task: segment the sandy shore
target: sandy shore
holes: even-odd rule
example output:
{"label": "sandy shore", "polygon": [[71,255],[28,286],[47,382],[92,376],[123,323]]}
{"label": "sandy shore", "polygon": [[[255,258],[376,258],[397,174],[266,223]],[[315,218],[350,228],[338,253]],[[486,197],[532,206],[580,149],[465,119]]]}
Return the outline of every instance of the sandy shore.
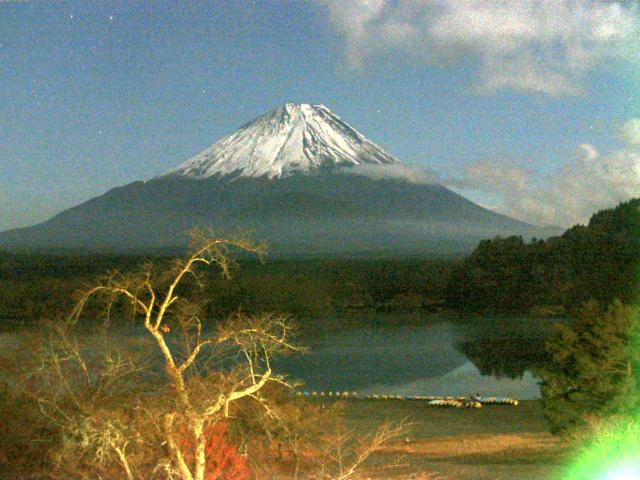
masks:
{"label": "sandy shore", "polygon": [[374,455],[366,472],[369,478],[449,480],[538,480],[553,479],[563,463],[563,443],[549,433],[539,403],[535,401],[526,401],[517,406],[493,406],[480,409],[446,409],[430,408],[419,402],[397,401],[349,402],[345,412],[352,427],[360,431],[368,431],[384,420],[398,421],[405,418],[412,422],[410,431],[405,438],[386,446]]}

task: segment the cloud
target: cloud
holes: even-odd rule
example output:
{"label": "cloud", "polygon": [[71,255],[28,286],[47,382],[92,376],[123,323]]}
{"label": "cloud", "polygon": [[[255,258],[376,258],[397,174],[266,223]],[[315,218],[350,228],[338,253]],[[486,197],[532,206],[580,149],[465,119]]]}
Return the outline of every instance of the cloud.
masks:
{"label": "cloud", "polygon": [[577,223],[586,223],[592,214],[601,209],[612,207],[618,203],[640,195],[640,149],[636,130],[626,128],[628,121],[622,131],[633,131],[637,135],[630,138],[637,143],[630,142],[625,148],[602,154],[593,145],[583,144],[577,147],[574,156],[550,175],[543,177],[512,162],[484,160],[468,165],[462,177],[448,182],[451,187],[497,194],[503,199],[498,211],[522,220],[543,225],[570,226]]}
{"label": "cloud", "polygon": [[473,62],[474,89],[479,93],[490,94],[504,88],[524,92],[541,92],[554,96],[583,94],[587,75],[599,67],[640,59],[640,6],[634,2],[610,2],[594,0],[377,0],[314,0],[327,9],[332,26],[344,40],[344,60],[347,68],[357,70],[366,68],[367,64],[386,52],[392,52],[431,62],[448,62],[471,58]]}
{"label": "cloud", "polygon": [[628,146],[640,145],[640,118],[634,118],[629,120],[619,129],[618,134],[619,138]]}
{"label": "cloud", "polygon": [[496,168],[496,162],[488,160],[481,160],[468,165],[465,171],[465,175],[459,178],[449,179],[448,184],[454,187],[496,191],[497,188],[500,193],[507,193],[511,191],[519,191],[526,188],[528,179],[532,175],[531,171],[520,167],[514,163],[508,160],[500,162],[500,167]]}
{"label": "cloud", "polygon": [[420,167],[401,164],[390,164],[386,165],[363,165],[341,168],[338,172],[348,175],[357,175],[366,176],[375,179],[398,179],[417,184],[431,184],[438,183],[438,179],[435,173]]}

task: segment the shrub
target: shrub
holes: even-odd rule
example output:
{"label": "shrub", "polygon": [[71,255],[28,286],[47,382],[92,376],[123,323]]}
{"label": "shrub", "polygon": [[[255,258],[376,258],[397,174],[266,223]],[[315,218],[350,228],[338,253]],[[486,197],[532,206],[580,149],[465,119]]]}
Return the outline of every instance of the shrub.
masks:
{"label": "shrub", "polygon": [[595,301],[588,302],[583,308],[578,319],[573,326],[559,325],[554,336],[548,340],[546,347],[550,357],[549,363],[536,371],[541,380],[541,390],[544,412],[553,433],[571,433],[587,424],[587,419],[594,416],[602,418],[632,412],[638,403],[638,382],[640,375],[639,322],[637,310],[616,301],[603,313]]}

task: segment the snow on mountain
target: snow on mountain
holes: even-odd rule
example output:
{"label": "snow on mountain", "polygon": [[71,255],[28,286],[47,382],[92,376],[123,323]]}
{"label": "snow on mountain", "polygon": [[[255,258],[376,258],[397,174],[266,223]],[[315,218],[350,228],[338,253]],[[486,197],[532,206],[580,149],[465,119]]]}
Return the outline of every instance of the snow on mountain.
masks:
{"label": "snow on mountain", "polygon": [[204,178],[229,175],[249,177],[262,177],[275,178],[288,176],[295,172],[309,172],[325,167],[338,166],[387,165],[400,163],[397,159],[383,151],[380,147],[366,139],[362,134],[343,121],[326,107],[322,105],[299,104],[287,103],[245,125],[172,170],[162,176],[177,175],[194,178]]}

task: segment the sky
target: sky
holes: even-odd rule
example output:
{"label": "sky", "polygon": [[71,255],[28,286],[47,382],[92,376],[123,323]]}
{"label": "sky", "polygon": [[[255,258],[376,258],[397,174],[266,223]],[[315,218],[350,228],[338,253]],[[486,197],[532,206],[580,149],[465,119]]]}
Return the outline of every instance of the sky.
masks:
{"label": "sky", "polygon": [[439,181],[481,205],[532,223],[563,226],[586,222],[593,212],[640,194],[640,2],[600,0],[457,0],[137,1],[68,1],[0,0],[0,230],[31,225],[118,186],[153,177],[179,164],[257,116],[287,102],[323,104],[401,161],[435,174]]}

